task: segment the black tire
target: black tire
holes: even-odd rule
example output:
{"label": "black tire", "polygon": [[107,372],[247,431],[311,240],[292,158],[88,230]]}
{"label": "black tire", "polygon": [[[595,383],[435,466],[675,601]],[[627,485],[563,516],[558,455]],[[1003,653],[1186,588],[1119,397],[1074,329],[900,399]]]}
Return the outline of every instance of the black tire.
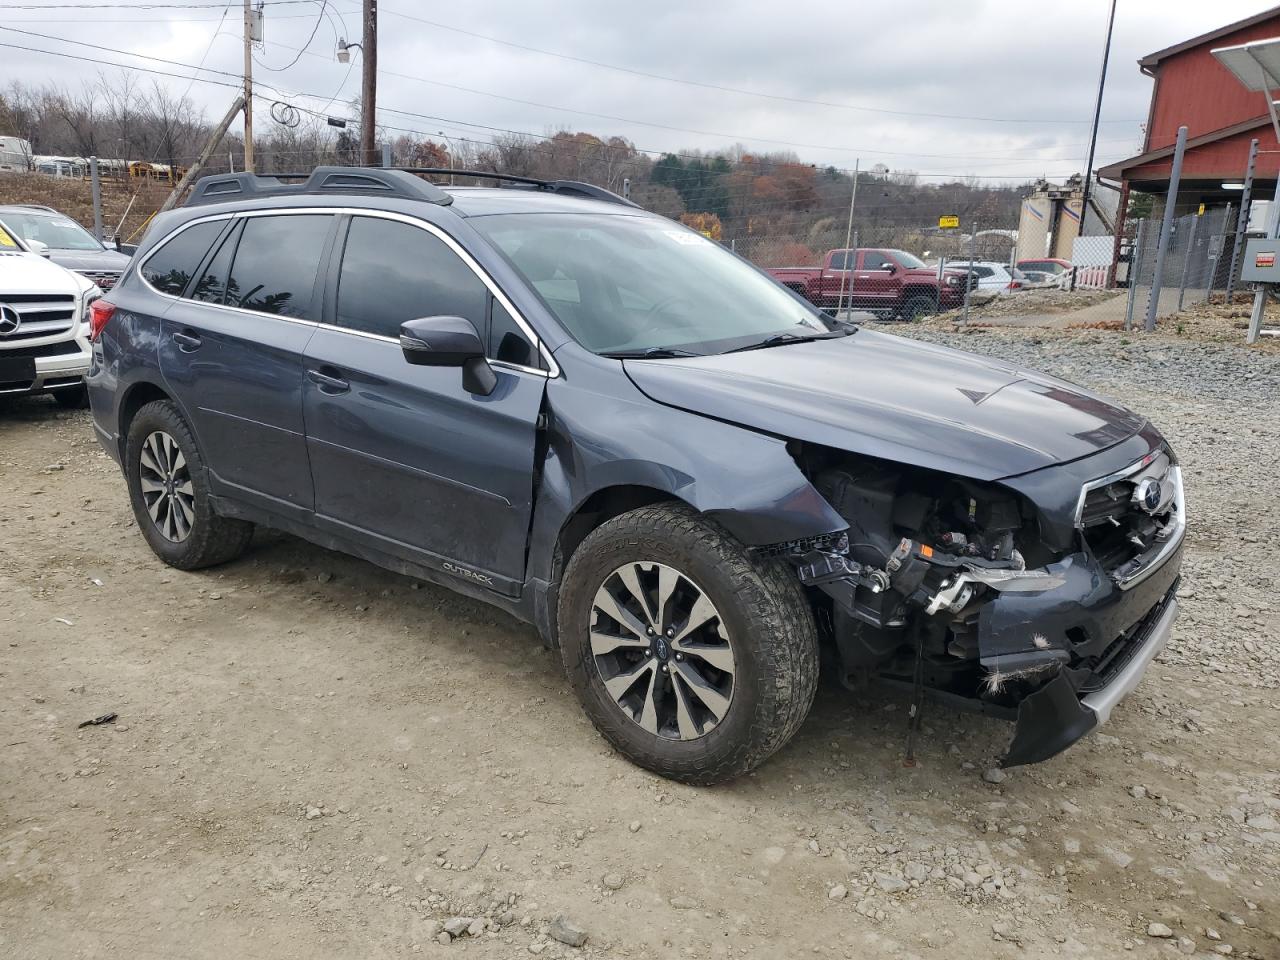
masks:
{"label": "black tire", "polygon": [[[814,699],[819,673],[818,640],[813,614],[793,570],[781,561],[752,557],[741,543],[685,505],[665,503],[637,509],[606,522],[588,536],[570,558],[559,595],[558,616],[561,655],[574,692],[597,730],[631,762],[666,777],[699,786],[730,780],[754,769],[790,740],[806,718]],[[592,609],[597,589],[622,565],[646,560],[672,566],[695,582],[720,613],[735,658],[732,698],[721,721],[696,739],[669,739],[646,730],[607,693],[591,647]]]}
{"label": "black tire", "polygon": [[58,405],[64,409],[85,409],[90,405],[86,385],[82,382],[74,388],[66,388],[50,391]]}
{"label": "black tire", "polygon": [[937,313],[937,304],[935,299],[927,294],[921,293],[912,293],[907,296],[900,311],[900,315],[905,322],[911,322],[927,314]]}
{"label": "black tire", "polygon": [[[156,555],[168,565],[185,570],[193,570],[226,562],[240,555],[248,547],[254,528],[250,522],[218,516],[212,509],[205,466],[189,425],[174,404],[166,400],[157,400],[143,406],[129,423],[125,453],[125,472],[132,507],[140,530]],[[167,538],[150,514],[142,491],[143,447],[148,437],[157,431],[165,433],[174,440],[185,462],[185,470],[191,486],[194,518],[184,539],[177,543]]]}

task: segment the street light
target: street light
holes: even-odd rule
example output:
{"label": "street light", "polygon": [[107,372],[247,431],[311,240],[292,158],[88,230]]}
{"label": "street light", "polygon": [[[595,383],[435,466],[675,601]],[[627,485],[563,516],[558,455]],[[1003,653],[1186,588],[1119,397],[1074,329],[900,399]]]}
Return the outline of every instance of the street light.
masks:
{"label": "street light", "polygon": [[448,162],[448,166],[450,170],[450,186],[454,185],[454,175],[452,171],[454,168],[454,156],[455,148],[450,137],[441,131],[437,131],[437,136],[444,138],[449,145]]}
{"label": "street light", "polygon": [[357,42],[349,44],[343,38],[339,38],[336,54],[337,61],[342,64],[346,64],[350,62],[350,51],[354,49],[362,49],[362,44]]}

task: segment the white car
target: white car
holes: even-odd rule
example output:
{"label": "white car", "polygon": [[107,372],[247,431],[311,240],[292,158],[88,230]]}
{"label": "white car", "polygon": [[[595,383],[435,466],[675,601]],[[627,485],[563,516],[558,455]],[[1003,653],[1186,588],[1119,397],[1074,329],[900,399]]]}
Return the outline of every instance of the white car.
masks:
{"label": "white car", "polygon": [[977,299],[987,299],[999,295],[1007,295],[1024,290],[1031,284],[1029,280],[1018,268],[1010,268],[1008,263],[993,261],[973,261],[971,268],[968,260],[956,259],[947,262],[945,269],[963,271],[969,268],[979,281],[973,292]]}
{"label": "white car", "polygon": [[49,391],[63,407],[86,406],[84,377],[90,368],[89,305],[101,295],[99,287],[84,276],[57,265],[45,257],[27,250],[20,240],[0,228],[0,395],[29,394]]}

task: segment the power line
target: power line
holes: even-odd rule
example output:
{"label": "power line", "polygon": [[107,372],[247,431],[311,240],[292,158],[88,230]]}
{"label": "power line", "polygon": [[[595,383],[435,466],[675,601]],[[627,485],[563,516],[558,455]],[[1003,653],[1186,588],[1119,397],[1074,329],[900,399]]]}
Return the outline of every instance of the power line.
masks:
{"label": "power line", "polygon": [[[17,44],[0,42],[0,48],[14,49],[122,69],[169,77],[234,89],[241,89],[240,76],[204,67],[204,71],[236,78],[237,82],[229,82],[208,77],[179,74],[168,71],[105,60],[88,56],[48,50]],[[550,136],[507,128],[498,127],[382,106],[379,111],[418,119],[545,140],[554,139]],[[1021,174],[961,174],[912,171],[916,177],[992,180],[1012,180],[1025,179]],[[174,65],[194,69],[194,65],[102,47],[77,41],[64,41]],[[277,97],[286,100],[299,98],[332,101],[332,97],[326,98],[322,95],[301,93],[288,94],[271,85],[261,84],[265,88],[273,90]],[[666,150],[635,148],[640,152],[656,156],[669,154],[683,158],[705,160],[705,157]],[[433,132],[416,128],[400,127],[384,124],[387,128],[430,137]],[[317,111],[299,107],[304,112],[322,119],[328,119]],[[1042,171],[1040,175],[1062,179],[1066,174],[1052,174]],[[831,165],[823,165],[844,173],[850,171]],[[269,102],[271,97],[254,97]]]}
{"label": "power line", "polygon": [[[854,154],[860,153],[888,157],[917,157],[929,159],[975,160],[989,160],[995,163],[1019,163],[1022,158],[1009,158],[1007,154],[1002,156],[939,154],[905,151],[889,151],[853,146],[836,146],[802,143],[736,134],[712,132],[653,123],[624,117],[577,110],[572,108],[526,100],[390,70],[380,69],[378,73],[385,76],[454,89],[473,94],[487,96],[545,109],[581,114],[601,119],[705,136],[713,136],[737,142],[750,141],[806,149],[815,149]],[[1065,162],[1075,159],[1067,157],[1046,158],[1030,157],[1029,162]],[[305,53],[310,56],[326,59],[322,54],[299,50],[299,57]],[[277,44],[287,49],[298,50],[286,44]],[[1127,141],[1133,138],[1122,138]]]}
{"label": "power line", "polygon": [[[976,116],[895,110],[756,91],[707,82],[658,74],[619,65],[549,50],[476,32],[390,9],[383,8],[384,13],[481,40],[551,57],[651,79],[784,102],[906,117],[1023,124],[1090,124],[1090,119],[1072,120],[1055,120],[1040,118],[1015,118]],[[1139,123],[1141,120],[1109,120],[1108,123]]]}

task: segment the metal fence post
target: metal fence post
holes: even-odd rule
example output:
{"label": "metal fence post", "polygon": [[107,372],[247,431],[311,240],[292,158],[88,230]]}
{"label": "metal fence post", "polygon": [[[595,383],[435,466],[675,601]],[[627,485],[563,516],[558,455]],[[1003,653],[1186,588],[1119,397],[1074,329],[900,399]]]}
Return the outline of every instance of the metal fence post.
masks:
{"label": "metal fence post", "polygon": [[392,146],[388,143],[383,143],[381,147],[382,167],[387,168],[392,167]]}
{"label": "metal fence post", "polygon": [[89,161],[93,212],[94,220],[94,236],[99,242],[103,241],[101,189],[98,161],[97,156],[90,156]]}
{"label": "metal fence post", "polygon": [[1226,248],[1226,237],[1230,227],[1232,208],[1232,204],[1227,204],[1224,213],[1220,231],[1216,236],[1221,242],[1216,259],[1213,255],[1214,241],[1212,235],[1209,240],[1208,257],[1206,264],[1207,277],[1204,302],[1209,303],[1221,264],[1222,254]]}
{"label": "metal fence post", "polygon": [[1239,259],[1247,225],[1251,201],[1251,194],[1259,145],[1259,140],[1255,137],[1251,142],[1239,213],[1238,214],[1226,291],[1226,302],[1230,302],[1233,295],[1236,277],[1239,266]]}
{"label": "metal fence post", "polygon": [[1181,272],[1177,305],[1177,311],[1182,311],[1184,304],[1184,299],[1188,273],[1192,258],[1194,254],[1196,237],[1201,217],[1197,216],[1191,220],[1190,230],[1187,240],[1187,248],[1184,257],[1184,264]]}
{"label": "metal fence post", "polygon": [[1160,235],[1157,248],[1156,260],[1145,325],[1145,330],[1149,332],[1155,329],[1163,278],[1164,264],[1173,227],[1173,215],[1181,174],[1186,146],[1188,128],[1184,125],[1178,128],[1169,187],[1167,193]]}
{"label": "metal fence post", "polygon": [[1136,294],[1144,249],[1144,239],[1145,229],[1149,221],[1145,220],[1138,220],[1134,244],[1131,252],[1127,280],[1128,285],[1126,311],[1124,325],[1126,331],[1131,329],[1135,304]]}
{"label": "metal fence post", "polygon": [[963,305],[962,325],[967,325],[969,315],[970,295],[974,282],[973,263],[975,259],[976,247],[976,239],[978,230],[976,222],[972,226],[968,264],[966,275],[965,293]]}

